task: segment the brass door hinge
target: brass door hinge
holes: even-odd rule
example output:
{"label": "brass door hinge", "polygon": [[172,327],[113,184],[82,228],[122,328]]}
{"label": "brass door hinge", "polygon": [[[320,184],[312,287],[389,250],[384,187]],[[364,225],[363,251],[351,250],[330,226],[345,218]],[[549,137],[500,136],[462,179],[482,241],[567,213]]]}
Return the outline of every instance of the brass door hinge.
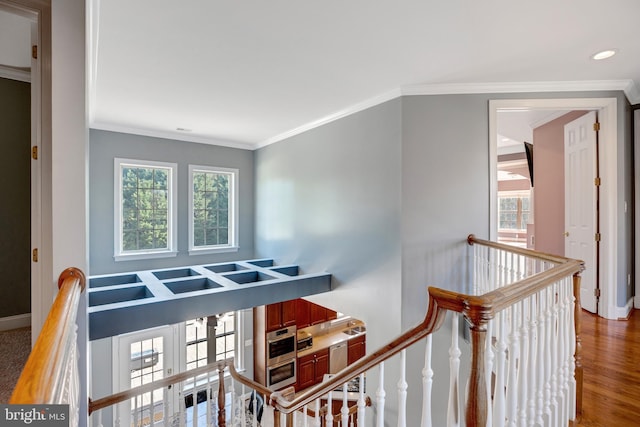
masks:
{"label": "brass door hinge", "polygon": [[596,233],[595,236],[595,240],[596,242],[600,242],[601,240],[601,235],[600,233]]}
{"label": "brass door hinge", "polygon": [[594,185],[596,186],[600,186],[601,184],[601,179],[600,177],[596,177],[594,180]]}
{"label": "brass door hinge", "polygon": [[593,130],[596,131],[596,132],[600,130],[600,124],[599,122],[595,122],[593,125]]}
{"label": "brass door hinge", "polygon": [[38,262],[38,249],[36,248],[34,248],[32,252],[32,256],[33,262]]}
{"label": "brass door hinge", "polygon": [[32,159],[37,160],[38,158],[38,148],[37,146],[33,146],[32,149],[32,154],[31,152]]}
{"label": "brass door hinge", "polygon": [[37,45],[33,45],[32,48],[32,57],[33,59],[37,59],[38,57],[38,49]]}
{"label": "brass door hinge", "polygon": [[598,288],[594,289],[594,294],[596,298],[600,298],[601,294],[600,290],[601,289]]}

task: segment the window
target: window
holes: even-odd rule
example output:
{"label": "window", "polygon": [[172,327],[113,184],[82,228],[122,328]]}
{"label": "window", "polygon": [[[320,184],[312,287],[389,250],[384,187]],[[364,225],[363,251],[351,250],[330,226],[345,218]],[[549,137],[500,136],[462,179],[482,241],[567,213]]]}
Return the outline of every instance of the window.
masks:
{"label": "window", "polygon": [[232,357],[238,357],[235,353],[236,347],[237,316],[235,312],[229,312],[223,314],[190,320],[185,323],[186,370],[191,370],[215,361],[223,360]]}
{"label": "window", "polygon": [[114,256],[116,260],[176,256],[176,190],[175,192],[177,164],[115,158],[115,252]]}
{"label": "window", "polygon": [[529,191],[525,192],[501,192],[498,194],[499,208],[499,229],[506,230],[526,230],[530,214],[530,202]]}
{"label": "window", "polygon": [[190,254],[198,254],[233,251],[237,251],[237,228],[238,220],[237,193],[238,171],[234,169],[189,165],[190,195],[189,247]]}

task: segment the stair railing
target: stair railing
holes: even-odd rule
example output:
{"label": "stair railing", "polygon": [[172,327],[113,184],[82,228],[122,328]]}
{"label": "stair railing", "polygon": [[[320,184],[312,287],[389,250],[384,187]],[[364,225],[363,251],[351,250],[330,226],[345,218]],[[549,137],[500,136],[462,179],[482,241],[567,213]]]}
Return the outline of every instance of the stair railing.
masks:
{"label": "stair railing", "polygon": [[68,268],[59,275],[58,286],[59,290],[44,324],[14,389],[9,404],[70,404],[70,425],[77,425],[78,416],[79,382],[78,354],[77,349],[77,327],[76,320],[78,312],[80,297],[85,288],[85,275],[79,268]]}
{"label": "stair railing", "polygon": [[[464,294],[432,287],[428,289],[429,296],[428,311],[423,321],[383,347],[334,375],[327,381],[316,385],[289,399],[277,392],[272,393],[270,403],[279,413],[288,414],[304,408],[323,397],[331,399],[331,391],[374,368],[379,368],[380,385],[376,394],[377,426],[384,426],[384,362],[401,353],[401,373],[405,372],[404,350],[426,338],[425,365],[423,371],[423,393],[422,426],[432,426],[430,401],[433,381],[433,370],[431,365],[432,335],[443,323],[447,312],[462,313],[470,329],[471,341],[471,371],[468,381],[465,411],[466,426],[493,426],[538,424],[556,426],[565,425],[581,413],[582,374],[580,348],[579,300],[580,274],[584,269],[584,262],[479,239],[471,234],[467,240],[473,248],[473,267],[470,294]],[[458,343],[458,317],[453,315],[452,340],[450,351],[450,392],[447,422],[449,426],[460,426],[460,349]],[[398,426],[406,426],[406,384],[403,377],[398,382]],[[287,417],[287,427],[292,426]]]}

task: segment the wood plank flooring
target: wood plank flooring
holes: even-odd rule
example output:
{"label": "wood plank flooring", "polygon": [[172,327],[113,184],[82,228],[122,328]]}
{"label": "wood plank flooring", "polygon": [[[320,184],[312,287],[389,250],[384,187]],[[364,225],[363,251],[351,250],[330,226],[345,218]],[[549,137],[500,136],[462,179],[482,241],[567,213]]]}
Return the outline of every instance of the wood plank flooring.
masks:
{"label": "wood plank flooring", "polygon": [[582,340],[584,373],[583,416],[574,427],[613,427],[640,426],[640,310],[633,310],[628,320],[607,320],[583,311],[582,318]]}

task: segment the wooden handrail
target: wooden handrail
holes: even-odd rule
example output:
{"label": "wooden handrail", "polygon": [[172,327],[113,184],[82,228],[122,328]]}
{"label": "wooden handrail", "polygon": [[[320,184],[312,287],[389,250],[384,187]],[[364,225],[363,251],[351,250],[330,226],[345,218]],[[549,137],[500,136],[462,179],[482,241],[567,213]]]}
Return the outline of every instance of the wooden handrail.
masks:
{"label": "wooden handrail", "polygon": [[206,373],[223,370],[227,367],[231,369],[235,359],[229,358],[224,360],[213,362],[203,366],[164,378],[133,388],[101,398],[95,400],[89,399],[89,415],[96,411],[128,400],[143,393],[150,392],[159,388],[166,387]]}
{"label": "wooden handrail", "polygon": [[76,320],[80,295],[84,291],[86,279],[84,274],[79,268],[68,268],[61,273],[58,281],[59,291],[28,359],[15,387],[10,400],[10,404],[37,404],[54,403],[59,389],[67,361],[66,354],[68,347],[68,342],[75,337]]}
{"label": "wooden handrail", "polygon": [[547,261],[559,264],[572,260],[572,259],[556,255],[519,247],[477,238],[474,234],[470,234],[467,238],[468,245],[479,244],[485,246],[510,252],[529,257]]}

